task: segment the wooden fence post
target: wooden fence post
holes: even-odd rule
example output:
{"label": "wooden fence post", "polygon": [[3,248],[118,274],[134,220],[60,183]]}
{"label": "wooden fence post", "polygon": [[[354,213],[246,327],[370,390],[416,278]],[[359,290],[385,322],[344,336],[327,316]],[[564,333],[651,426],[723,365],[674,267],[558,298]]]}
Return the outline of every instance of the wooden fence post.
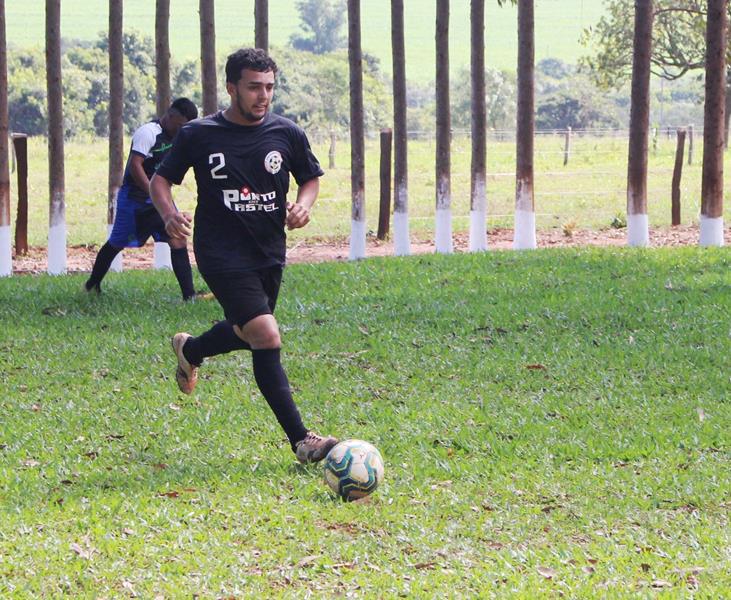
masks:
{"label": "wooden fence post", "polygon": [[18,194],[18,199],[17,214],[15,232],[15,248],[16,256],[28,254],[28,171],[27,148],[27,135],[22,133],[13,133],[12,138],[17,168]]}
{"label": "wooden fence post", "polygon": [[692,124],[687,127],[688,145],[688,165],[691,165],[693,161],[694,136],[693,124]]}
{"label": "wooden fence post", "polygon": [[330,132],[330,144],[328,156],[329,156],[329,169],[336,169],[336,136],[335,132]]}
{"label": "wooden fence post", "polygon": [[685,129],[679,128],[677,131],[677,143],[675,161],[672,180],[671,193],[671,217],[673,226],[680,225],[681,221],[680,194],[680,184],[682,175],[684,147],[686,134]]}
{"label": "wooden fence post", "polygon": [[390,211],[391,185],[391,166],[392,144],[392,129],[382,129],[380,133],[380,200],[377,239],[381,240],[385,240],[389,234]]}
{"label": "wooden fence post", "polygon": [[565,138],[564,157],[563,164],[565,167],[568,163],[570,152],[571,137],[572,129],[570,126],[568,126],[565,134]]}

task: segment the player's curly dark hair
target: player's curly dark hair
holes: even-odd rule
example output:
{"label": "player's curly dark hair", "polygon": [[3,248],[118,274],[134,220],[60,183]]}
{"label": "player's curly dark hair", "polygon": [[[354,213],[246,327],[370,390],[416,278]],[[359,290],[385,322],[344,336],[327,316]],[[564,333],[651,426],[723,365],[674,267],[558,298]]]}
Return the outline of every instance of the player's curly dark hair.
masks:
{"label": "player's curly dark hair", "polygon": [[277,72],[277,66],[273,59],[262,49],[256,48],[244,48],[240,49],[228,56],[225,69],[227,82],[235,84],[241,79],[242,70],[246,69],[261,72],[266,72],[271,71],[276,74]]}

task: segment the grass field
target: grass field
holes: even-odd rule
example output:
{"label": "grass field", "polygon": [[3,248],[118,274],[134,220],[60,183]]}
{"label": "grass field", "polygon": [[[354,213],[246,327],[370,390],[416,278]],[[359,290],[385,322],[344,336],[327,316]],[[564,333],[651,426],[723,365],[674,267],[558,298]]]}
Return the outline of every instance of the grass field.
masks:
{"label": "grass field", "polygon": [[[596,23],[604,13],[603,0],[543,0],[535,6],[536,38],[536,58],[559,58],[573,65],[583,50],[577,40],[583,29]],[[405,5],[405,19],[407,76],[410,80],[426,82],[434,79],[435,68],[434,47],[435,3],[427,0],[406,0]],[[517,32],[516,9],[511,6],[499,9],[496,0],[487,0],[486,5],[486,23],[487,65],[502,69],[515,70],[517,61]],[[216,45],[219,54],[228,53],[231,48],[253,44],[254,18],[254,0],[216,0]],[[385,71],[391,73],[390,20],[390,0],[368,0],[361,3],[363,49],[379,58]],[[198,11],[198,0],[175,0],[171,5],[170,40],[172,54],[175,59],[197,59],[200,53]],[[42,46],[44,33],[44,3],[40,0],[6,3],[8,43],[21,47]],[[108,19],[106,5],[99,11],[99,3],[88,0],[64,0],[62,4],[62,35],[69,38],[96,39],[98,32],[108,30]],[[450,56],[454,69],[469,66],[469,2],[452,2],[450,28]],[[286,45],[291,35],[299,30],[300,24],[295,2],[288,0],[270,0],[269,16],[271,45]],[[150,0],[124,0],[125,28],[132,29],[153,37],[155,6]]]}
{"label": "grass field", "polygon": [[[541,135],[536,138],[535,166],[537,226],[543,228],[570,226],[595,229],[608,227],[614,216],[626,212],[626,137],[574,137],[573,155],[567,167],[563,166],[563,136]],[[106,237],[107,169],[107,142],[101,138],[66,142],[66,199],[69,244],[102,244]],[[322,181],[321,195],[313,214],[313,221],[306,229],[292,233],[291,243],[307,238],[346,237],[350,230],[350,148],[344,140],[337,145],[336,169],[327,170],[328,145],[316,141],[313,145],[327,172]],[[410,229],[421,239],[432,237],[434,228],[435,182],[434,169],[435,143],[433,139],[412,141],[409,146]],[[488,226],[513,226],[515,167],[515,142],[488,140]],[[30,241],[32,245],[46,245],[48,230],[48,189],[47,144],[44,138],[31,138],[29,143],[30,163]],[[670,225],[670,188],[676,142],[662,137],[656,152],[651,150],[649,157],[648,203],[651,224],[657,226]],[[468,137],[455,136],[452,157],[452,204],[454,231],[469,231],[470,146]],[[702,151],[696,146],[694,165],[685,165],[682,183],[683,223],[697,222],[700,205]],[[375,231],[377,227],[379,195],[379,156],[378,141],[367,142],[366,173],[366,206],[368,227]],[[175,191],[180,208],[194,210],[194,177],[190,172],[183,185]],[[16,185],[12,174],[12,219],[15,220]]]}
{"label": "grass field", "polygon": [[575,250],[373,259],[359,263],[291,266],[287,271],[279,312],[286,352],[285,363],[303,414],[314,429],[373,441],[385,455],[387,480],[369,504],[343,504],[330,498],[317,467],[298,467],[254,383],[246,353],[218,357],[205,363],[197,392],[189,398],[177,394],[168,337],[180,328],[200,332],[220,316],[216,303],[181,304],[172,274],[155,272],[111,274],[101,298],[80,296],[81,277],[17,277],[0,281],[0,386],[0,594],[3,598],[234,597],[582,597],[724,597],[731,588],[731,504],[730,359],[731,257],[726,249]]}

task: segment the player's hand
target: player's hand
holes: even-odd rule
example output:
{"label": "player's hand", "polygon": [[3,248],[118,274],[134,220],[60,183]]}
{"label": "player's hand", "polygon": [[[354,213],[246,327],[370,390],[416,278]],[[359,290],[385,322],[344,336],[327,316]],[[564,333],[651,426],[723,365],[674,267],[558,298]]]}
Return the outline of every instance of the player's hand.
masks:
{"label": "player's hand", "polygon": [[190,236],[192,232],[191,223],[193,223],[189,214],[176,211],[165,218],[165,232],[172,238],[185,238]]}
{"label": "player's hand", "polygon": [[286,219],[286,224],[289,230],[303,227],[309,223],[310,219],[310,210],[303,205],[304,204],[287,202],[287,207],[288,213]]}

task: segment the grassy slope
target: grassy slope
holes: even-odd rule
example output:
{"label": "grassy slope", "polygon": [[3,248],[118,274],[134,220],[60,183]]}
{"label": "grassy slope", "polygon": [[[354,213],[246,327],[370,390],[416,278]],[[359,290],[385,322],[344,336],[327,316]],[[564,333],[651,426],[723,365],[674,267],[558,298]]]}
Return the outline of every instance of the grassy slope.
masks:
{"label": "grassy slope", "polygon": [[[595,23],[604,11],[601,0],[545,0],[536,3],[536,58],[556,57],[573,64],[582,50],[577,42],[582,29]],[[425,0],[405,1],[408,78],[424,82],[434,78],[434,34],[435,4]],[[487,64],[499,68],[514,70],[516,61],[516,11],[514,7],[498,8],[496,0],[487,0],[486,7]],[[228,52],[230,48],[253,43],[253,0],[216,0],[217,44],[220,53]],[[363,48],[380,58],[384,69],[390,72],[390,0],[369,0],[362,2]],[[9,2],[6,8],[9,43],[20,46],[42,45],[44,26],[44,4],[39,0],[24,2]],[[171,3],[171,50],[174,57],[189,59],[199,57],[197,0],[177,0]],[[64,36],[91,39],[108,27],[106,10],[95,10],[98,4],[89,0],[64,0],[62,8],[62,30]],[[450,54],[455,68],[469,65],[469,2],[454,2],[451,11],[451,43]],[[270,0],[270,37],[272,45],[286,45],[291,34],[299,29],[299,20],[295,5],[291,0]],[[125,27],[154,36],[154,3],[149,0],[125,0]]]}
{"label": "grassy slope", "polygon": [[215,303],[180,304],[172,275],[146,272],[111,275],[102,298],[79,297],[80,277],[19,277],[0,282],[1,415],[0,442],[0,596],[21,598],[67,594],[73,597],[183,595],[327,596],[350,591],[365,598],[422,595],[554,597],[623,596],[667,585],[678,598],[696,587],[707,597],[722,597],[731,586],[728,569],[730,476],[729,317],[731,310],[731,257],[727,250],[575,250],[370,260],[354,264],[300,265],[289,268],[279,311],[286,347],[285,361],[304,415],[313,428],[374,441],[387,461],[387,482],[370,505],[343,505],[329,499],[318,469],[297,467],[253,382],[246,354],[222,356],[205,364],[199,390],[191,398],[176,394],[168,336],[181,327],[200,332],[220,315]]}
{"label": "grassy slope", "polygon": [[[570,222],[581,228],[606,228],[616,214],[626,212],[626,140],[622,138],[574,138],[573,156],[567,168],[562,166],[563,137],[539,136],[536,141],[536,206],[538,227],[557,227]],[[107,167],[107,143],[103,140],[66,142],[66,195],[69,244],[102,243],[106,237]],[[294,243],[306,236],[326,237],[347,235],[350,227],[350,201],[349,146],[342,140],[338,145],[337,168],[326,172],[312,223],[306,228],[290,237]],[[430,237],[434,227],[434,141],[409,142],[409,202],[412,233],[422,239]],[[488,226],[513,226],[515,167],[514,141],[488,141]],[[30,240],[33,245],[46,245],[48,216],[47,147],[44,138],[30,139]],[[674,157],[674,141],[662,137],[657,153],[650,151],[648,190],[650,221],[652,225],[670,225],[670,187]],[[469,229],[469,139],[455,135],[452,156],[452,206],[455,232]],[[702,149],[697,152],[694,165],[684,167],[682,186],[683,223],[696,222],[699,211]],[[366,174],[366,194],[367,224],[372,231],[377,229],[379,184],[378,179],[379,145],[374,141],[367,144]],[[190,211],[194,205],[194,179],[191,172],[175,195],[179,205]],[[328,146],[324,143],[314,143],[314,149],[326,168]],[[17,190],[13,179],[11,189],[14,224]]]}

